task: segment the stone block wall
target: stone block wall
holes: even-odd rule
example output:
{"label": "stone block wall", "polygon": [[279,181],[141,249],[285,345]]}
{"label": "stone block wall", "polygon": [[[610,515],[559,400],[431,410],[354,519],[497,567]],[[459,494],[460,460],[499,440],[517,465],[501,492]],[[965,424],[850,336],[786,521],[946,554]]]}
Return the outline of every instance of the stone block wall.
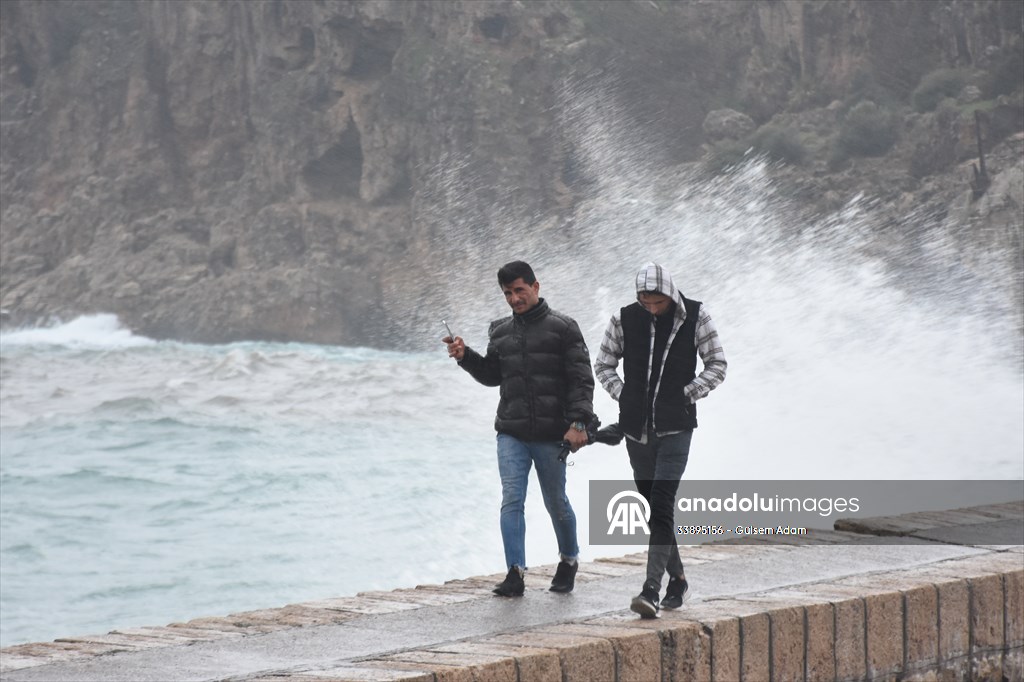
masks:
{"label": "stone block wall", "polygon": [[425,682],[714,682],[860,681],[945,682],[972,680],[999,682],[1024,680],[1024,551],[1015,548],[914,569],[884,572],[736,597],[689,602],[679,611],[663,612],[658,619],[642,620],[629,613],[617,614],[397,653],[335,669],[258,678],[258,682],[295,681],[415,680]]}

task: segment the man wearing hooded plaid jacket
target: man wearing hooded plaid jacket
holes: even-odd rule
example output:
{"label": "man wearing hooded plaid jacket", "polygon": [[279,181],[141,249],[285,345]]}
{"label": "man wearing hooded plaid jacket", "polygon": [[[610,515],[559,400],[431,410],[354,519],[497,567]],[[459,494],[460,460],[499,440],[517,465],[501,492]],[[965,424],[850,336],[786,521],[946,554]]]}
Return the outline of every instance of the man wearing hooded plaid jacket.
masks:
{"label": "man wearing hooded plaid jacket", "polygon": [[[686,466],[693,430],[697,426],[696,403],[724,380],[727,365],[719,336],[705,305],[684,297],[676,288],[668,271],[658,264],[648,263],[636,275],[637,300],[611,317],[594,364],[595,373],[604,388],[619,402],[619,426],[626,436],[628,454],[638,492],[646,498],[651,507],[650,536],[646,579],[639,595],[632,599],[631,609],[645,619],[657,617],[662,576],[667,572],[670,579],[659,608],[673,609],[682,606],[688,587],[674,534],[674,504],[678,486]],[[697,374],[698,354],[704,366]],[[623,369],[621,377],[617,369],[621,360]]]}

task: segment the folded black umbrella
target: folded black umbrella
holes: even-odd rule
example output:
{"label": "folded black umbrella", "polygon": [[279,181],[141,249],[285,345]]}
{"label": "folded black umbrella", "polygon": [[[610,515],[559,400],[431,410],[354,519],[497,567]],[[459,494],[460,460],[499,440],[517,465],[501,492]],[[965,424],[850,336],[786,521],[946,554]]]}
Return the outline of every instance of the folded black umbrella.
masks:
{"label": "folded black umbrella", "polygon": [[[624,437],[624,433],[617,423],[612,424],[601,428],[597,428],[600,424],[599,420],[595,419],[593,423],[588,427],[587,431],[588,441],[587,445],[595,443],[602,443],[608,445],[618,445]],[[562,441],[561,444],[562,449],[559,455],[559,461],[565,461],[571,451],[571,447],[568,441]]]}
{"label": "folded black umbrella", "polygon": [[597,430],[592,435],[588,433],[590,444],[595,442],[610,445],[616,445],[620,443],[624,437],[624,434],[617,422]]}

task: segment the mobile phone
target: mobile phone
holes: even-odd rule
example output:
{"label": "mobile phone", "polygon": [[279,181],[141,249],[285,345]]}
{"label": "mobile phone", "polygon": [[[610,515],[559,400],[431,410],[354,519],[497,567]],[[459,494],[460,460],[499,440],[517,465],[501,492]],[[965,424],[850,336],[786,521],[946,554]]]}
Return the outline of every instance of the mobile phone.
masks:
{"label": "mobile phone", "polygon": [[447,332],[448,337],[450,338],[453,343],[455,340],[455,336],[451,330],[449,326],[445,320],[442,320],[442,324],[443,324]]}

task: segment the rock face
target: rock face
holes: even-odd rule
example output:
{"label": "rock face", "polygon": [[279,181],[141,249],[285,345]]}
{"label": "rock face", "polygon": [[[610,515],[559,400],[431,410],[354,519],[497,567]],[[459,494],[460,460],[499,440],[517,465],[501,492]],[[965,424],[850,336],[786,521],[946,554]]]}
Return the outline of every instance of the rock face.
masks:
{"label": "rock face", "polygon": [[[906,99],[924,75],[939,67],[971,67],[1002,58],[1012,64],[1021,40],[1021,5],[997,1],[664,2],[458,1],[251,2],[3,0],[0,17],[0,306],[19,321],[100,311],[113,312],[144,335],[209,342],[258,339],[389,346],[382,335],[405,310],[394,301],[421,296],[424,283],[437,279],[436,253],[443,243],[468,260],[486,248],[489,231],[503,228],[478,218],[500,211],[504,223],[537,225],[541,235],[573,230],[573,207],[589,189],[557,114],[572,104],[573,83],[600,73],[617,83],[613,97],[631,118],[649,122],[648,135],[663,139],[671,163],[696,162],[716,138],[738,136],[789,111],[828,118],[827,103],[849,97],[871,79]],[[949,171],[964,158],[962,151],[920,160],[916,182]],[[984,211],[1020,211],[1014,183],[1000,180],[1007,193]],[[929,114],[916,125],[948,147],[951,131]],[[992,144],[1021,130],[1011,96],[1007,123]],[[743,110],[707,130],[700,125],[728,104]],[[839,176],[833,191],[855,193],[862,178]],[[475,226],[470,233],[452,231],[458,215]]]}
{"label": "rock face", "polygon": [[708,113],[702,125],[702,129],[708,141],[737,140],[754,132],[758,125],[747,115],[732,109],[717,109]]}

